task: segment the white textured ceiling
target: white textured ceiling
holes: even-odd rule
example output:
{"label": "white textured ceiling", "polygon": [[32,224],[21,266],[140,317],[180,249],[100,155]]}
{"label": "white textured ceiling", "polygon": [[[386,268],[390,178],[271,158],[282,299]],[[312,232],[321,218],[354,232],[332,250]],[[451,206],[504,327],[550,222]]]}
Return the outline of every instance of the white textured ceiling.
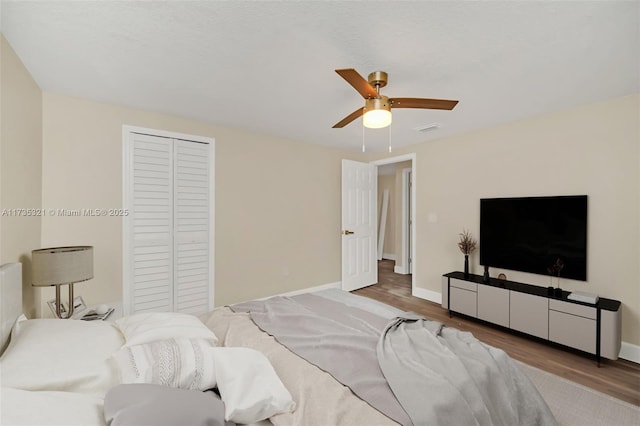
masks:
{"label": "white textured ceiling", "polygon": [[[458,99],[461,103],[452,111],[394,109],[391,128],[364,132],[368,150],[383,151],[390,135],[392,146],[407,145],[640,91],[640,1],[551,1],[525,2],[515,1],[315,2],[167,1],[137,2],[93,1],[1,1],[1,30],[43,90],[193,118],[306,142],[357,150],[362,146],[363,132],[360,118],[343,129],[331,129],[334,123],[364,104],[360,95],[333,71],[337,68],[356,68],[365,78],[370,71],[381,70],[389,72],[389,84],[381,91],[389,96]],[[420,133],[413,128],[439,122],[440,128]]]}

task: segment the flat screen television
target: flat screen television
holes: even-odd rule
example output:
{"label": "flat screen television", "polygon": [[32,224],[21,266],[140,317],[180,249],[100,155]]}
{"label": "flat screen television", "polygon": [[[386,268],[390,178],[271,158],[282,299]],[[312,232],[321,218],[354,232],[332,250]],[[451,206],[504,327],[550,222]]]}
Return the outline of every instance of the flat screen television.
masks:
{"label": "flat screen television", "polygon": [[559,276],[563,278],[586,281],[587,277],[587,195],[565,196],[480,199],[480,265],[544,275],[557,275],[557,262],[559,258],[562,265]]}

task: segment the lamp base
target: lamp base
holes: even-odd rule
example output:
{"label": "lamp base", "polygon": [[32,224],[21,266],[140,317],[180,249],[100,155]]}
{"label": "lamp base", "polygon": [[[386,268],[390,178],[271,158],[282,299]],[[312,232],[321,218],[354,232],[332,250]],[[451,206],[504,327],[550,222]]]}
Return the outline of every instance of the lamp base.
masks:
{"label": "lamp base", "polygon": [[56,316],[60,319],[66,319],[71,318],[74,310],[74,287],[73,289],[74,283],[69,283],[69,295],[68,304],[69,308],[65,316],[63,316],[62,309],[62,304],[60,292],[60,287],[62,284],[55,285],[56,289]]}

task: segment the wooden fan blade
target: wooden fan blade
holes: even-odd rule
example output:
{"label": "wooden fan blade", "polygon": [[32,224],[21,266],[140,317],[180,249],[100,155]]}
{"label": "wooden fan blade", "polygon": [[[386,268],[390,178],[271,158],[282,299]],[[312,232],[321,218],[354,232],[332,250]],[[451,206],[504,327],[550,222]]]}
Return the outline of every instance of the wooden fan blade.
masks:
{"label": "wooden fan blade", "polygon": [[420,98],[393,98],[389,100],[392,108],[414,108],[431,109],[452,110],[458,102],[457,100],[430,99]]}
{"label": "wooden fan blade", "polygon": [[334,70],[342,77],[353,87],[366,99],[370,98],[374,98],[378,96],[378,93],[374,87],[353,68],[343,69]]}
{"label": "wooden fan blade", "polygon": [[363,115],[363,108],[359,108],[331,127],[334,128],[341,128],[350,123],[357,118]]}

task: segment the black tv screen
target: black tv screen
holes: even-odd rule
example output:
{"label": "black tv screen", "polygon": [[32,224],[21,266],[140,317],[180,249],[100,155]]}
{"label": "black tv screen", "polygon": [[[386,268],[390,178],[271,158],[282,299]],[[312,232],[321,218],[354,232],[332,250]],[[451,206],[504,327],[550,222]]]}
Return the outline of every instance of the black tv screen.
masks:
{"label": "black tv screen", "polygon": [[[587,275],[587,195],[566,196],[480,199],[480,263],[486,266],[545,275],[558,275],[557,270],[561,268],[559,276],[563,278],[586,281]],[[557,264],[558,258],[563,266],[558,269]]]}

